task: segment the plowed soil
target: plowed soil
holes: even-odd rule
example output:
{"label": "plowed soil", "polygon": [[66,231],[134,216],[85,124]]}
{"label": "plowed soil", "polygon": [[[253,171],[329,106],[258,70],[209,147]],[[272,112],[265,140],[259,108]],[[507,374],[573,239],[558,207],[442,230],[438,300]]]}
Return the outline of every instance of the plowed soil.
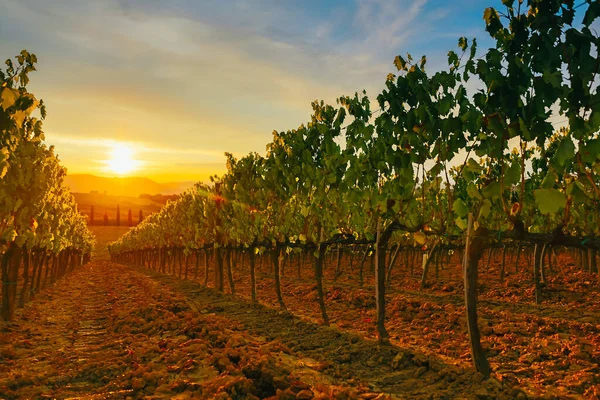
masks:
{"label": "plowed soil", "polygon": [[509,398],[517,393],[493,380],[483,382],[479,375],[469,370],[446,365],[437,358],[392,346],[381,346],[358,335],[304,321],[290,314],[240,300],[174,277],[102,261],[94,261],[61,280],[39,295],[20,312],[16,321],[1,328],[0,398],[82,398],[86,399],[123,398],[203,398],[207,399],[278,398],[290,399],[327,398],[443,398],[489,396]]}
{"label": "plowed soil", "polygon": [[192,279],[187,280],[139,267],[108,263],[99,251],[97,259],[52,285],[18,312],[16,321],[0,325],[0,399],[41,398],[56,399],[168,399],[264,399],[330,399],[430,399],[597,398],[600,394],[600,323],[597,282],[592,275],[581,272],[564,255],[559,255],[560,267],[548,274],[542,306],[532,303],[531,281],[526,266],[499,282],[496,264],[482,268],[479,321],[494,374],[488,381],[472,369],[467,342],[461,281],[456,265],[441,270],[426,289],[420,291],[417,277],[402,267],[395,271],[388,297],[388,324],[392,345],[379,345],[375,340],[375,299],[368,271],[364,288],[356,284],[355,271],[346,266],[338,282],[333,282],[331,265],[327,271],[326,298],[332,326],[322,326],[309,264],[304,266],[299,279],[290,267],[282,281],[287,311],[278,307],[268,266],[262,266],[258,280],[259,304],[250,302],[247,267],[235,271],[236,296],[219,292]]}

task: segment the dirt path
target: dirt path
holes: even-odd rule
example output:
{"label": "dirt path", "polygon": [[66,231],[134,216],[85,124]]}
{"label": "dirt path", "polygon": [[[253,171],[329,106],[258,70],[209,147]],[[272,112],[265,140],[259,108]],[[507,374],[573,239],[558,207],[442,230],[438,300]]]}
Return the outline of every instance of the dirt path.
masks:
{"label": "dirt path", "polygon": [[335,329],[322,327],[281,312],[215,292],[195,283],[156,273],[101,261],[95,261],[63,279],[38,296],[21,311],[15,323],[0,325],[0,399],[35,398],[79,399],[164,398],[244,399],[269,398],[297,399],[326,398],[513,398],[521,392],[502,386],[495,380],[483,382],[480,376],[472,371],[445,365],[437,358],[378,344]]}
{"label": "dirt path", "polygon": [[524,395],[520,390],[504,387],[495,379],[484,382],[479,374],[467,369],[446,365],[438,358],[411,350],[388,346],[381,346],[374,342],[365,340],[360,336],[334,328],[323,327],[301,319],[288,313],[245,301],[227,294],[223,294],[194,282],[144,269],[136,269],[143,273],[183,294],[190,305],[201,313],[214,316],[240,325],[244,330],[260,338],[263,343],[280,344],[280,350],[287,355],[292,368],[297,372],[306,369],[320,371],[322,379],[339,385],[369,389],[379,393],[385,393],[397,398],[513,398]]}
{"label": "dirt path", "polygon": [[119,386],[110,384],[116,372],[120,372],[124,369],[118,363],[106,363],[105,360],[117,360],[122,352],[122,344],[114,339],[109,331],[109,322],[112,316],[113,305],[118,299],[112,295],[113,276],[97,264],[92,264],[62,280],[41,294],[25,308],[14,323],[2,325],[1,352],[0,398],[67,398],[119,390]]}

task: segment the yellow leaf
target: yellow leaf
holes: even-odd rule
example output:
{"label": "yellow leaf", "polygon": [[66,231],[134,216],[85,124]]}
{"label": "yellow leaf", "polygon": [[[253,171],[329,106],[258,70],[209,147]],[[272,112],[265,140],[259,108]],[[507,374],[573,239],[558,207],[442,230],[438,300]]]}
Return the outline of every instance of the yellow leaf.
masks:
{"label": "yellow leaf", "polygon": [[425,244],[426,240],[426,235],[422,232],[415,232],[417,233],[413,233],[413,239],[420,245],[421,245]]}
{"label": "yellow leaf", "polygon": [[0,103],[4,109],[5,110],[14,105],[16,101],[19,97],[20,96],[20,92],[14,89],[5,87],[1,89],[0,96]]}
{"label": "yellow leaf", "polygon": [[17,126],[20,127],[23,123],[25,119],[27,116],[26,112],[22,111],[16,111],[13,117]]}

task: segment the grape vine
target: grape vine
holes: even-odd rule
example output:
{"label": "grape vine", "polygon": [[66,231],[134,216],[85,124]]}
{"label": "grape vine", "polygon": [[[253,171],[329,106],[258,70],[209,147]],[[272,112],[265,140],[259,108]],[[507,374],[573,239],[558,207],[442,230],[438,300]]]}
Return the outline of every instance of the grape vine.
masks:
{"label": "grape vine", "polygon": [[[26,90],[30,72],[35,71],[36,56],[24,50],[16,58],[16,62],[10,59],[6,61],[6,70],[0,70],[0,257],[2,267],[2,319],[9,320],[13,319],[19,286],[20,290],[19,305],[23,304],[29,296],[39,291],[48,278],[54,280],[88,260],[94,244],[94,237],[87,228],[85,217],[78,212],[76,203],[64,181],[66,170],[61,166],[53,148],[45,146],[41,120],[47,116],[44,103]],[[19,270],[23,268],[23,281],[19,281]],[[41,119],[33,116],[37,110]],[[45,265],[46,274],[41,277]]]}
{"label": "grape vine", "polygon": [[[588,0],[582,9],[571,0],[530,0],[521,11],[522,1],[504,0],[504,13],[490,7],[484,11],[485,28],[496,44],[479,57],[476,39],[459,38],[457,51],[448,52],[448,69],[432,74],[426,73],[426,57],[399,56],[393,61],[398,71],[387,76],[384,90],[376,98],[380,113],[375,117],[367,93],[339,97],[337,107],[313,101],[311,121],[287,132],[274,132],[265,157],[253,153],[239,159],[227,154],[227,174],[213,178],[214,186],[199,185],[109,246],[114,259],[164,269],[167,257],[181,247],[188,251],[214,249],[217,260],[228,260],[227,251],[249,248],[250,254],[272,252],[279,304],[285,308],[278,275],[281,254],[299,248],[313,250],[316,280],[324,324],[328,321],[323,295],[322,262],[327,247],[368,245],[375,254],[377,326],[381,342],[389,340],[385,327],[385,251],[390,243],[422,247],[426,251],[451,245],[465,247],[464,262],[467,318],[474,366],[486,376],[490,372],[477,325],[477,269],[485,247],[525,242],[540,246],[565,246],[595,252],[600,245],[599,203],[600,199],[600,96],[598,89],[600,39],[590,27],[600,14],[600,3]],[[542,302],[542,289],[539,283],[540,255],[537,251],[534,266],[536,301]],[[214,286],[223,291],[223,265],[218,261]],[[568,127],[556,131],[550,119],[556,117],[568,120]],[[469,80],[476,81],[478,89],[469,92]]]}

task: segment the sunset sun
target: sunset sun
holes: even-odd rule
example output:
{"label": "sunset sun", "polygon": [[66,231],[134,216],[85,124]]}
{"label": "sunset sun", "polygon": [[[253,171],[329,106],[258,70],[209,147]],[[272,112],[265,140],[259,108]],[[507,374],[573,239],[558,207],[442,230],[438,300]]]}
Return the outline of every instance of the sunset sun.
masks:
{"label": "sunset sun", "polygon": [[116,144],[112,149],[109,154],[110,158],[106,161],[108,170],[117,174],[122,175],[128,174],[132,172],[137,169],[139,165],[139,161],[134,159],[134,154],[133,150],[129,147],[123,144]]}

